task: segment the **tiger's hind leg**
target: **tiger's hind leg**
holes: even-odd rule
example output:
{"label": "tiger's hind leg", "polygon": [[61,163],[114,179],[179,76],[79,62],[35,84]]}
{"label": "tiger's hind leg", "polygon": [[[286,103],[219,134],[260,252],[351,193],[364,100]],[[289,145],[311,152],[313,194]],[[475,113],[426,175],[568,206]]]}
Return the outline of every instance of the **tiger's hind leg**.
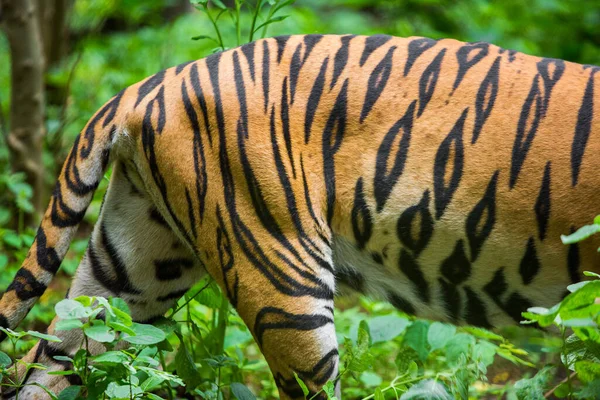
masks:
{"label": "tiger's hind leg", "polygon": [[325,382],[337,379],[339,358],[334,323],[333,297],[334,293],[334,278],[330,247],[323,235],[315,240],[312,236],[292,234],[277,237],[262,234],[259,240],[235,214],[228,220],[217,207],[216,243],[219,263],[207,264],[210,273],[219,283],[233,305],[251,331],[268,363],[278,388],[281,399],[305,399],[302,390],[294,376],[294,372],[304,381],[311,393],[308,398],[322,399],[327,397],[320,391]]}
{"label": "tiger's hind leg", "polygon": [[[97,223],[92,234],[88,248],[79,266],[68,294],[68,299],[83,296],[122,297],[129,305],[133,319],[138,322],[149,322],[161,316],[196,282],[206,273],[195,259],[191,251],[181,243],[162,218],[145,192],[134,168],[128,168],[117,162],[113,171],[109,188]],[[54,331],[55,318],[48,332],[61,338],[63,343],[50,343],[42,340],[27,354],[25,361],[43,363],[49,370],[30,370],[27,376],[22,369],[20,375],[26,384],[36,383],[42,384],[57,394],[67,386],[80,383],[75,375],[66,376],[48,375],[48,371],[58,371],[73,368],[69,362],[54,360],[55,356],[73,356],[84,342],[80,331]],[[21,399],[49,399],[46,393],[38,386],[27,386],[18,393]],[[97,354],[105,351],[104,345],[90,341],[90,353]],[[5,390],[1,398],[12,399],[15,395],[15,391]]]}

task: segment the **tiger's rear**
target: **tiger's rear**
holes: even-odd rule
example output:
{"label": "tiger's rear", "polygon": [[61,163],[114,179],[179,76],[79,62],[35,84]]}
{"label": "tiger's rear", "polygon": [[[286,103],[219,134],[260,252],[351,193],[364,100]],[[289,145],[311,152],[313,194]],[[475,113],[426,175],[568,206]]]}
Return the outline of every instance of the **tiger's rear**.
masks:
{"label": "tiger's rear", "polygon": [[[567,284],[581,280],[583,270],[600,271],[599,241],[563,247],[558,236],[590,222],[598,210],[594,201],[600,193],[597,155],[600,150],[596,68],[528,56],[486,44],[412,38],[307,35],[267,39],[161,72],[119,94],[94,117],[74,146],[24,269],[0,301],[0,325],[14,327],[39,295],[58,266],[105,165],[109,151],[117,164],[98,225],[74,283],[75,292],[124,296],[139,321],[159,316],[206,271],[217,281],[253,333],[271,368],[283,399],[303,397],[293,373],[297,373],[315,393],[338,372],[338,352],[333,320],[333,296],[341,285],[385,299],[405,312],[431,318],[490,327],[517,321],[528,306],[549,306],[559,301]],[[69,355],[75,348],[60,349]]]}

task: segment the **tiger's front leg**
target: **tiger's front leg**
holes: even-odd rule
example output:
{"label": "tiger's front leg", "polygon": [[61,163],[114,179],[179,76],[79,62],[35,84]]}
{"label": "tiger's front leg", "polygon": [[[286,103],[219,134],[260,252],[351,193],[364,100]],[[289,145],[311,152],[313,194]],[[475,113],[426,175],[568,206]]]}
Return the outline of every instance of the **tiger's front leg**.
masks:
{"label": "tiger's front leg", "polygon": [[268,363],[278,388],[281,399],[304,399],[303,391],[295,379],[294,372],[306,384],[311,393],[306,398],[325,399],[326,395],[320,391],[327,380],[335,380],[338,374],[338,345],[335,332],[333,303],[334,289],[334,278],[330,246],[324,239],[289,235],[277,238],[261,236],[260,242],[234,214],[226,223],[217,209],[219,224],[217,229],[218,265],[213,266],[219,270],[209,271],[219,282],[230,301],[251,331]]}

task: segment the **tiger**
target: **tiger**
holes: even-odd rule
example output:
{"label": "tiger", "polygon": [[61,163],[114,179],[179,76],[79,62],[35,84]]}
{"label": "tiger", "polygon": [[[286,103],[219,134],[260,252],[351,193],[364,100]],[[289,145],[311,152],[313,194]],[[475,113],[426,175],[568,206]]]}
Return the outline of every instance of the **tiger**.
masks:
{"label": "tiger", "polygon": [[[388,302],[404,313],[430,319],[490,328],[521,322],[521,313],[532,306],[551,306],[562,299],[567,285],[582,280],[584,270],[600,272],[599,238],[563,246],[559,237],[594,219],[600,193],[600,108],[597,67],[532,56],[481,42],[465,43],[453,39],[315,34],[271,37],[169,68],[125,89],[108,101],[92,118],[77,137],[64,164],[31,249],[0,301],[0,327],[15,328],[50,284],[109,164],[113,170],[99,217],[67,296],[121,297],[129,305],[134,321],[149,323],[164,315],[190,287],[208,274],[216,282],[249,329],[267,361],[281,399],[305,398],[294,373],[308,386],[309,398],[326,398],[321,387],[332,380],[340,397],[338,344],[334,324],[334,296],[349,289]],[[73,356],[82,341],[79,333],[54,330],[56,318],[47,330],[61,338],[63,343],[38,342],[24,360],[45,364],[49,370],[21,370],[25,383],[37,382],[58,393],[78,378],[47,373],[72,368],[60,355]],[[38,386],[25,386],[21,398],[48,398]],[[90,348],[95,355],[106,349],[95,342]],[[14,391],[4,391],[3,398],[14,398]]]}

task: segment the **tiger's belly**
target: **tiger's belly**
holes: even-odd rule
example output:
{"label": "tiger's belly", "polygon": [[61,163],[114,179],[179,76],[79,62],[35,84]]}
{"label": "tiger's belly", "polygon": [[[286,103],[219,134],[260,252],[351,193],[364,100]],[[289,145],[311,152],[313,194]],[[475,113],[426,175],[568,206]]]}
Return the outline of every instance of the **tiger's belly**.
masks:
{"label": "tiger's belly", "polygon": [[[511,235],[512,224],[519,225],[518,220],[486,233],[486,221],[473,221],[474,215],[456,216],[451,225],[435,222],[428,206],[428,199],[425,195],[420,202],[393,215],[372,216],[371,232],[367,243],[360,243],[360,232],[365,229],[365,223],[354,213],[352,235],[334,235],[333,256],[338,288],[348,288],[391,303],[397,308],[407,313],[430,319],[487,327],[500,326],[522,321],[521,313],[534,306],[550,307],[560,301],[566,293],[566,286],[582,279],[584,270],[598,271],[597,243],[583,243],[568,246],[562,245],[558,237],[542,241],[532,236]],[[465,225],[473,224],[473,231],[465,230]]]}

